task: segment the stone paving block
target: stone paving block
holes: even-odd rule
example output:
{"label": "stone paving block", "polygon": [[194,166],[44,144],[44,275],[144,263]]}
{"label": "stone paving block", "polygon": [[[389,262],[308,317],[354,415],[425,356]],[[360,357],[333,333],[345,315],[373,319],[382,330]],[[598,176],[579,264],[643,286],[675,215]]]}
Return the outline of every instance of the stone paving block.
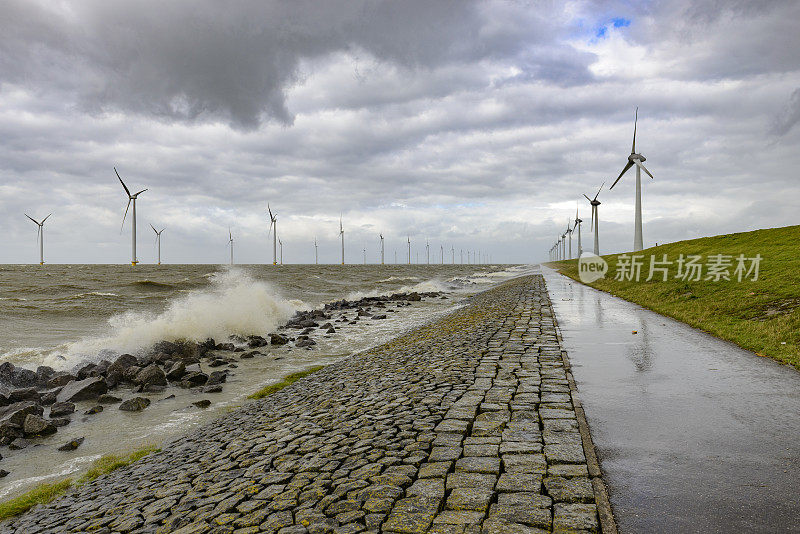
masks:
{"label": "stone paving block", "polygon": [[512,473],[502,473],[496,484],[496,490],[499,492],[526,492],[541,493],[542,485],[542,474]]}
{"label": "stone paving block", "polygon": [[572,477],[581,476],[588,477],[588,470],[587,465],[583,464],[548,464],[547,475],[549,476]]}
{"label": "stone paving block", "polygon": [[492,499],[494,492],[491,488],[455,488],[450,493],[446,502],[446,508],[453,510],[468,510],[486,512]]}
{"label": "stone paving block", "polygon": [[599,531],[599,525],[596,506],[593,504],[557,504],[554,505],[553,524],[553,531],[561,533],[572,532],[590,532],[594,533]]}
{"label": "stone paving block", "polygon": [[451,461],[445,461],[443,462],[429,462],[421,464],[418,474],[419,478],[444,478],[454,463]]}
{"label": "stone paving block", "polygon": [[470,456],[468,457],[477,456],[477,457],[484,456],[492,456],[497,457],[499,452],[499,444],[493,444],[473,445],[465,444],[463,451],[465,457]]}
{"label": "stone paving block", "polygon": [[543,482],[548,494],[555,502],[578,503],[594,503],[594,493],[592,485],[590,481],[587,477],[575,477],[571,478],[557,477],[544,477]]}
{"label": "stone paving block", "polygon": [[464,471],[465,472],[484,473],[499,474],[500,470],[500,458],[496,457],[487,457],[472,456],[462,458],[456,461],[455,468],[456,472]]}
{"label": "stone paving block", "polygon": [[447,474],[446,489],[450,490],[456,488],[488,488],[493,489],[497,480],[497,476],[490,474],[472,473],[461,472]]}
{"label": "stone paving block", "polygon": [[544,450],[544,454],[547,458],[548,462],[553,463],[585,463],[586,461],[582,444],[556,444],[552,445],[545,445]]}
{"label": "stone paving block", "polygon": [[514,473],[546,474],[547,464],[545,460],[545,455],[539,454],[502,454],[503,468],[505,472]]}
{"label": "stone paving block", "polygon": [[429,456],[428,457],[428,462],[433,462],[452,461],[458,459],[462,453],[462,447],[433,447]]}
{"label": "stone paving block", "polygon": [[524,508],[519,506],[505,505],[497,503],[491,505],[488,520],[500,519],[512,523],[519,523],[530,527],[534,527],[549,530],[552,524],[552,514],[550,508]]}
{"label": "stone paving block", "polygon": [[549,534],[550,530],[545,530],[522,524],[510,522],[496,517],[485,520],[483,524],[483,534]]}
{"label": "stone paving block", "polygon": [[482,521],[484,516],[483,512],[477,512],[458,510],[444,510],[437,515],[434,519],[434,524],[468,525],[477,525]]}
{"label": "stone paving block", "polygon": [[445,419],[434,428],[436,432],[446,433],[450,433],[465,434],[467,431],[470,422],[459,419]]}
{"label": "stone paving block", "polygon": [[543,445],[541,440],[536,440],[532,441],[520,441],[502,442],[499,447],[499,451],[501,455],[506,454],[528,454],[541,453],[543,449]]}

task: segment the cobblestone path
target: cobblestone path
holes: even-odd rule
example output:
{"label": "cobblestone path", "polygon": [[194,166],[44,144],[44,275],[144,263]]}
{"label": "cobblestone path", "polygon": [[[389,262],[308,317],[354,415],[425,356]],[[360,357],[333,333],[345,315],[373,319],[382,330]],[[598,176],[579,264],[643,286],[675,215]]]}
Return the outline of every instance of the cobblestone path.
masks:
{"label": "cobblestone path", "polygon": [[442,319],[374,349],[336,363],[263,400],[252,403],[165,446],[162,451],[83,486],[0,527],[1,532],[234,532],[325,533],[388,532],[491,533],[596,532],[600,530],[594,491],[548,296],[541,275],[518,278],[474,297],[468,305]]}

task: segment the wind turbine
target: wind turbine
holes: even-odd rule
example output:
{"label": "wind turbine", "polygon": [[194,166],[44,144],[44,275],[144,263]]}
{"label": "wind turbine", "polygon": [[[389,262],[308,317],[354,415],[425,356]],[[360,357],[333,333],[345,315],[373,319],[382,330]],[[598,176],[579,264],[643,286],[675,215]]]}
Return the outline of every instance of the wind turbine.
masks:
{"label": "wind turbine", "polygon": [[228,243],[230,247],[230,265],[234,265],[234,239],[232,238],[232,234],[229,226],[229,241]]}
{"label": "wind turbine", "polygon": [[453,265],[455,264],[454,259],[454,248],[451,244],[451,264]]}
{"label": "wind turbine", "polygon": [[314,241],[315,253],[315,265],[319,264],[318,263],[318,246],[316,236]]}
{"label": "wind turbine", "polygon": [[599,247],[598,218],[598,207],[601,203],[597,198],[604,185],[604,182],[593,199],[590,199],[587,195],[583,195],[590,203],[592,207],[590,227],[593,227],[594,237],[594,254],[600,256]]}
{"label": "wind turbine", "polygon": [[426,240],[426,250],[427,264],[430,265],[430,247],[429,242],[430,241]]}
{"label": "wind turbine", "polygon": [[341,238],[342,257],[341,262],[343,266],[345,262],[345,258],[344,237],[344,232],[342,222],[342,218],[340,215],[340,230],[339,234]]}
{"label": "wind turbine", "polygon": [[165,229],[164,227],[161,231],[157,231],[153,226],[154,225],[150,224],[151,228],[152,228],[156,235],[156,239],[158,252],[158,265],[161,265],[161,234]]}
{"label": "wind turbine", "polygon": [[366,249],[364,246],[362,250],[363,252],[363,264],[366,265]]}
{"label": "wind turbine", "polygon": [[136,257],[136,200],[139,195],[148,189],[144,189],[132,195],[129,190],[120,177],[115,167],[114,168],[115,174],[116,174],[125,191],[129,198],[122,224],[123,227],[127,215],[128,209],[133,202],[132,219],[132,257],[131,264],[135,265],[139,263]]}
{"label": "wind turbine", "polygon": [[408,263],[410,266],[411,262],[411,249],[410,236],[407,236],[408,248]]}
{"label": "wind turbine", "polygon": [[571,243],[572,231],[573,231],[570,226],[570,221],[568,220],[567,228],[566,232],[568,236],[568,258],[566,258],[572,260],[572,248]]}
{"label": "wind turbine", "polygon": [[281,241],[279,237],[278,241],[280,249],[280,265],[283,265],[282,253],[283,247],[282,241]]}
{"label": "wind turbine", "polygon": [[444,255],[443,245],[440,245],[440,262],[443,266],[444,262],[444,258],[443,253]]}
{"label": "wind turbine", "polygon": [[382,233],[378,235],[380,235],[381,255],[381,265],[384,265],[384,238],[382,234]]}
{"label": "wind turbine", "polygon": [[270,219],[270,230],[273,234],[273,265],[277,265],[277,250],[276,246],[277,232],[277,215],[272,213],[268,202],[268,211]]}
{"label": "wind turbine", "polygon": [[39,241],[40,251],[40,265],[44,265],[43,254],[43,228],[44,222],[53,214],[50,214],[46,217],[40,222],[37,221],[28,215],[26,213],[25,215],[38,226],[37,235],[37,240]]}
{"label": "wind turbine", "polygon": [[464,248],[460,249],[460,264],[463,265],[463,249]]}
{"label": "wind turbine", "polygon": [[653,175],[641,164],[647,159],[641,154],[636,153],[635,145],[636,129],[638,118],[638,106],[636,109],[634,130],[632,147],[632,151],[624,168],[610,188],[611,190],[626,172],[634,165],[636,165],[636,192],[635,215],[635,229],[633,251],[639,251],[643,249],[641,197],[641,170],[644,170],[653,179]]}
{"label": "wind turbine", "polygon": [[577,231],[577,255],[579,259],[582,252],[582,247],[580,226],[582,221],[579,217],[579,209],[576,204],[576,216],[574,222],[574,227]]}

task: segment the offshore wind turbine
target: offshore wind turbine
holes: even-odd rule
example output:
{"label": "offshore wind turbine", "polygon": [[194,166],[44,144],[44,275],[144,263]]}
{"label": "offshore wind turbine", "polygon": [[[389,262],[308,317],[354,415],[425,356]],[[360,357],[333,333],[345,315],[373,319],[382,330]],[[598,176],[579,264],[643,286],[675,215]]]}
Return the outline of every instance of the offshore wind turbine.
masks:
{"label": "offshore wind turbine", "polygon": [[230,265],[234,265],[234,239],[232,238],[232,234],[229,226],[229,240],[228,244],[230,247]]}
{"label": "offshore wind turbine", "polygon": [[268,204],[268,211],[270,219],[270,228],[268,234],[268,236],[271,231],[273,235],[273,265],[277,265],[277,250],[276,246],[277,232],[277,214],[272,214],[269,203]]}
{"label": "offshore wind turbine", "polygon": [[574,222],[574,227],[577,231],[577,253],[578,259],[582,254],[581,230],[580,227],[582,221],[579,217],[579,209],[576,205],[576,216]]}
{"label": "offshore wind turbine", "polygon": [[366,265],[366,249],[367,248],[363,247],[363,264]]}
{"label": "offshore wind turbine", "polygon": [[340,230],[339,234],[341,238],[341,264],[344,265],[345,261],[345,256],[344,235],[345,231],[344,233],[342,222],[342,218],[340,215]]}
{"label": "offshore wind turbine", "polygon": [[454,259],[454,248],[451,244],[451,264],[453,265],[455,264]]}
{"label": "offshore wind turbine", "polygon": [[443,266],[444,262],[444,255],[443,257],[444,252],[443,245],[440,245],[440,257],[441,263]]}
{"label": "offshore wind turbine", "polygon": [[123,227],[128,210],[132,202],[133,205],[132,216],[132,257],[131,264],[134,265],[139,264],[136,255],[136,200],[140,194],[146,191],[148,189],[144,189],[132,195],[122,179],[114,166],[115,175],[116,174],[125,191],[129,198],[126,208],[122,223]]}
{"label": "offshore wind turbine", "polygon": [[283,265],[282,253],[283,247],[282,241],[281,241],[279,237],[278,241],[280,250],[280,265]]}
{"label": "offshore wind turbine", "polygon": [[381,254],[381,265],[385,265],[384,258],[384,237],[381,232],[380,236]]}
{"label": "offshore wind turbine", "polygon": [[635,227],[633,251],[639,251],[643,249],[642,222],[641,189],[641,171],[644,170],[651,178],[655,177],[641,164],[647,159],[641,154],[636,153],[635,145],[636,129],[638,118],[638,106],[636,109],[632,149],[631,153],[628,157],[628,161],[620,174],[610,188],[611,190],[626,172],[634,165],[636,166],[636,189],[635,212]]}
{"label": "offshore wind turbine", "polygon": [[318,263],[318,246],[316,236],[314,240],[315,254],[315,265],[319,264]]}
{"label": "offshore wind turbine", "polygon": [[157,231],[154,226],[150,224],[151,228],[152,228],[156,235],[157,248],[158,252],[158,265],[161,265],[161,234],[165,229],[164,227],[161,231]]}
{"label": "offshore wind turbine", "polygon": [[410,266],[411,262],[411,249],[410,236],[407,236],[408,246],[408,263]]}
{"label": "offshore wind turbine", "polygon": [[37,241],[39,241],[40,255],[40,265],[44,265],[43,254],[43,227],[44,223],[52,214],[47,215],[40,223],[25,213],[26,216],[38,226],[37,235]]}
{"label": "offshore wind turbine", "polygon": [[427,264],[430,265],[430,247],[429,242],[430,241],[426,240],[426,248]]}
{"label": "offshore wind turbine", "polygon": [[591,215],[590,228],[593,227],[594,237],[594,246],[593,253],[599,256],[600,254],[599,244],[598,217],[598,206],[602,203],[596,199],[604,186],[604,182],[594,197],[592,200],[586,194],[582,195],[591,203]]}

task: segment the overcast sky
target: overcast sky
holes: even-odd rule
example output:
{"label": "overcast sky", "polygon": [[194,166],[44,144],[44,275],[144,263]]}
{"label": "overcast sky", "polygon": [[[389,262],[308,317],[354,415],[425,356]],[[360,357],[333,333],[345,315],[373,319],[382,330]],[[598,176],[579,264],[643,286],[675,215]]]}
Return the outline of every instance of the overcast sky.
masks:
{"label": "overcast sky", "polygon": [[[593,195],[605,180],[607,188],[625,164],[630,149],[635,105],[639,107],[637,145],[655,179],[644,181],[644,245],[729,232],[797,224],[800,193],[800,31],[800,1],[485,1],[380,0],[270,1],[0,1],[0,262],[37,262],[36,226],[22,214],[40,218],[53,213],[45,226],[45,261],[123,263],[130,260],[130,222],[119,232],[127,199],[112,170],[115,165],[132,191],[148,188],[137,202],[140,262],[155,261],[154,235],[149,225],[163,228],[163,261],[174,263],[225,263],[229,225],[236,241],[237,263],[271,262],[266,206],[274,207],[286,262],[312,262],[316,236],[322,262],[339,261],[338,218],[343,215],[348,261],[377,260],[380,231],[385,235],[387,260],[405,260],[406,235],[423,258],[426,238],[434,248],[490,251],[495,262],[539,262],[580,206],[585,244],[589,242],[589,204],[580,194]],[[629,250],[633,240],[634,174],[630,173],[613,190],[600,193],[600,242],[602,253]]]}

